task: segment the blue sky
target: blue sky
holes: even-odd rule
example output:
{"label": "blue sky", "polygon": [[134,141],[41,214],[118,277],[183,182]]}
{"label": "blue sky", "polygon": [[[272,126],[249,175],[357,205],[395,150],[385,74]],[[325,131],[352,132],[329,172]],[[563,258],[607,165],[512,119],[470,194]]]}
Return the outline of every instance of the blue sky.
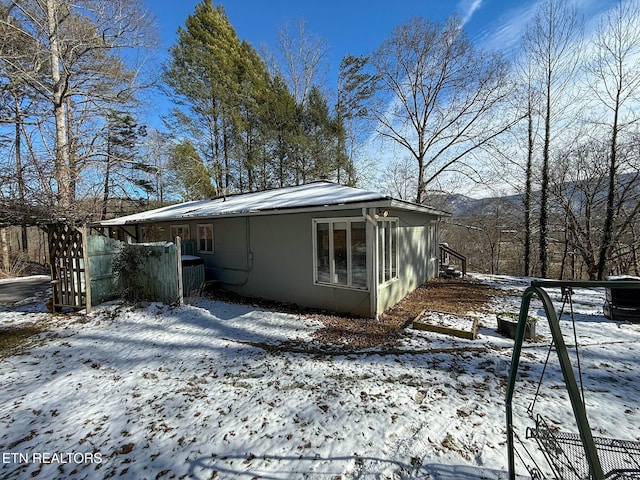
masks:
{"label": "blue sky", "polygon": [[[306,21],[309,32],[323,38],[329,47],[332,67],[337,65],[346,54],[364,54],[375,50],[389,35],[394,27],[404,23],[413,17],[422,16],[440,22],[456,11],[466,21],[466,26],[472,35],[484,35],[486,31],[496,27],[495,21],[527,2],[512,0],[461,0],[457,1],[437,0],[353,0],[314,2],[303,2],[299,0],[232,0],[220,2],[214,0],[214,5],[222,4],[239,37],[248,41],[257,49],[262,45],[274,45],[277,30],[288,22],[292,23],[303,17]],[[146,0],[147,4],[158,20],[165,50],[174,42],[177,27],[183,25],[186,17],[194,12],[199,0]]]}
{"label": "blue sky", "polygon": [[[443,21],[454,12],[468,20],[466,24],[472,35],[482,36],[492,29],[495,21],[523,2],[511,0],[327,0],[320,2],[293,0],[212,0],[215,5],[223,5],[231,24],[240,38],[249,41],[259,52],[264,45],[274,50],[278,30],[288,22],[293,24],[302,18],[307,22],[307,32],[323,39],[329,50],[329,71],[326,78],[327,86],[332,91],[337,83],[338,67],[341,60],[347,54],[362,55],[374,51],[389,36],[393,28],[417,16],[423,16],[435,21]],[[175,42],[177,27],[184,26],[186,18],[195,12],[195,7],[202,0],[144,0],[151,11],[157,17],[162,43],[161,59],[166,60],[168,48]],[[158,116],[166,113],[167,104],[155,102],[151,108],[157,111]],[[157,122],[153,119],[149,119],[153,125]]]}
{"label": "blue sky", "polygon": [[[262,44],[273,48],[278,30],[288,22],[293,23],[302,18],[306,19],[308,32],[324,39],[329,48],[330,62],[329,84],[336,84],[337,66],[346,54],[360,55],[372,52],[389,36],[393,28],[417,16],[423,16],[435,21],[443,21],[455,11],[465,22],[465,27],[472,40],[482,48],[502,50],[508,53],[516,48],[521,34],[540,0],[326,0],[322,2],[309,2],[297,0],[230,0],[221,2],[214,0],[215,5],[223,4],[232,25],[240,38],[247,40],[259,51]],[[187,16],[193,13],[200,0],[145,0],[148,6],[157,17],[165,52],[174,42],[177,28],[184,25]],[[598,14],[611,5],[615,0],[565,0],[577,5],[579,11],[587,21],[597,18]]]}
{"label": "blue sky", "polygon": [[[338,60],[348,53],[360,54],[376,48],[388,35],[393,27],[402,23],[415,16],[426,16],[438,20],[446,18],[453,10],[446,1],[421,0],[396,0],[391,8],[389,0],[348,0],[342,1],[326,0],[322,2],[303,2],[299,0],[232,0],[220,2],[214,0],[214,5],[223,4],[231,23],[240,37],[249,41],[257,48],[262,44],[272,44],[276,36],[277,29],[287,22],[303,18],[308,22],[309,31],[324,38],[329,45],[332,53]],[[183,25],[187,16],[194,12],[198,0],[146,0],[148,5],[158,18],[166,46],[171,45],[175,31],[179,25]],[[485,0],[499,5],[501,0]]]}
{"label": "blue sky", "polygon": [[[315,2],[295,0],[213,0],[214,5],[223,5],[231,24],[240,38],[249,41],[258,52],[263,45],[274,50],[278,30],[288,22],[292,24],[303,18],[307,23],[307,32],[324,40],[329,50],[329,71],[326,79],[328,88],[334,89],[337,82],[338,66],[342,58],[348,54],[360,55],[372,52],[389,36],[393,28],[417,16],[425,16],[436,21],[443,21],[456,10],[463,18],[473,9],[473,5],[482,3],[483,7],[476,10],[469,24],[475,24],[478,17],[483,24],[495,14],[497,8],[502,10],[505,3],[519,3],[500,0],[460,0],[459,2],[443,0],[352,0]],[[186,18],[195,12],[195,8],[202,0],[144,0],[151,12],[157,17],[162,43],[161,55],[166,60],[168,48],[175,42],[177,27],[184,26]],[[150,124],[160,123],[154,117],[167,113],[168,105],[156,99],[147,114],[151,115]],[[486,13],[491,8],[494,13]]]}

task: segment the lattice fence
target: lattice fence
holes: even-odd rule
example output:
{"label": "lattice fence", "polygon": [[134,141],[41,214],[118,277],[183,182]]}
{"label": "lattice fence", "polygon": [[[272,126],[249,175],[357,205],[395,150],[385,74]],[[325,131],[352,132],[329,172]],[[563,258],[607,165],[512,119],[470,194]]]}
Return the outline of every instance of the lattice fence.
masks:
{"label": "lattice fence", "polygon": [[[122,249],[123,243],[113,239],[88,235],[86,227],[81,229],[66,225],[57,224],[48,226],[49,246],[51,265],[52,287],[52,307],[58,311],[67,308],[78,310],[85,309],[88,314],[92,306],[122,294],[122,278],[118,278],[113,270],[114,256]],[[149,301],[160,301],[168,304],[182,301],[184,281],[181,262],[180,241],[178,236],[176,244],[164,242],[149,244],[132,244],[127,247],[137,250],[145,260],[142,271],[132,272],[140,298]],[[204,273],[201,274],[200,283],[204,282]]]}
{"label": "lattice fence", "polygon": [[65,307],[75,309],[90,308],[90,293],[89,282],[87,282],[86,267],[88,263],[85,253],[82,230],[68,225],[57,224],[48,226],[50,256],[51,262],[53,307],[58,310]]}

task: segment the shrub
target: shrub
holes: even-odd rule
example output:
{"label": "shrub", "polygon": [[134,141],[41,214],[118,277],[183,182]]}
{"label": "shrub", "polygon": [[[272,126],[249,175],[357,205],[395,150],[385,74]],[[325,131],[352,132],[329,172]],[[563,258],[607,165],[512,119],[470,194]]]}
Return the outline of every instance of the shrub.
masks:
{"label": "shrub", "polygon": [[112,267],[114,276],[120,288],[120,296],[128,301],[135,302],[140,301],[145,299],[145,292],[143,276],[148,257],[153,254],[151,251],[128,244],[125,244],[114,257]]}

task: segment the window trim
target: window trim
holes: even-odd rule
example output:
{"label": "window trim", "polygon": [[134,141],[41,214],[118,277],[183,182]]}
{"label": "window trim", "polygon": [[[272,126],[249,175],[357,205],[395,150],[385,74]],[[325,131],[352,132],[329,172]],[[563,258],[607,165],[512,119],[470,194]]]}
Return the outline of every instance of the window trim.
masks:
{"label": "window trim", "polygon": [[[213,223],[208,223],[206,224],[197,224],[196,228],[197,232],[197,252],[207,254],[215,254],[215,236]],[[201,249],[201,240],[202,240],[200,235],[202,227],[206,228],[210,227],[211,235],[211,250]],[[205,247],[207,238],[205,238]]]}
{"label": "window trim", "polygon": [[[371,268],[369,260],[369,238],[367,224],[366,220],[361,217],[328,217],[326,218],[316,218],[312,219],[312,234],[313,278],[314,285],[352,290],[364,292],[370,290],[370,270]],[[337,223],[346,223],[347,263],[347,284],[322,281],[318,279],[318,247],[317,228],[319,224],[329,224],[329,279],[334,278],[335,273],[334,248],[334,229],[333,225]],[[365,258],[366,278],[366,286],[353,285],[352,246],[351,223],[364,223],[365,229],[365,242],[367,253]]]}
{"label": "window trim", "polygon": [[[399,246],[399,217],[386,217],[377,221],[376,230],[376,257],[378,274],[376,280],[378,286],[385,286],[398,281],[400,277]],[[393,240],[392,242],[395,246],[395,253],[391,270],[393,272],[393,265],[395,265],[395,275],[387,279],[382,279],[381,276],[383,276],[385,271],[384,266],[384,259],[392,257],[392,255],[386,255],[391,252],[388,251],[383,239],[382,249],[380,246],[382,227],[380,226],[384,223],[395,224],[395,229],[392,228]],[[381,250],[384,256],[379,255]]]}

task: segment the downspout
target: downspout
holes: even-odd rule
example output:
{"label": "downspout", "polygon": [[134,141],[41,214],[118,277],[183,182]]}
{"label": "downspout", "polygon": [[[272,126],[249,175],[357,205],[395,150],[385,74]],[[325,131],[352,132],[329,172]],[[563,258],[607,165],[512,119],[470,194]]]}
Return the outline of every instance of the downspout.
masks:
{"label": "downspout", "polygon": [[440,267],[439,262],[439,247],[441,239],[441,217],[438,217],[433,223],[435,231],[433,238],[434,242],[434,245],[432,245],[432,254],[429,267],[431,278],[439,278],[439,271]]}
{"label": "downspout", "polygon": [[378,246],[377,241],[378,237],[377,232],[378,226],[375,217],[375,209],[367,210],[369,209],[362,207],[362,214],[363,218],[366,222],[367,226],[366,230],[368,250],[367,255],[367,261],[370,266],[368,270],[368,283],[370,295],[370,310],[373,318],[378,318],[378,286],[377,282],[378,274]]}

